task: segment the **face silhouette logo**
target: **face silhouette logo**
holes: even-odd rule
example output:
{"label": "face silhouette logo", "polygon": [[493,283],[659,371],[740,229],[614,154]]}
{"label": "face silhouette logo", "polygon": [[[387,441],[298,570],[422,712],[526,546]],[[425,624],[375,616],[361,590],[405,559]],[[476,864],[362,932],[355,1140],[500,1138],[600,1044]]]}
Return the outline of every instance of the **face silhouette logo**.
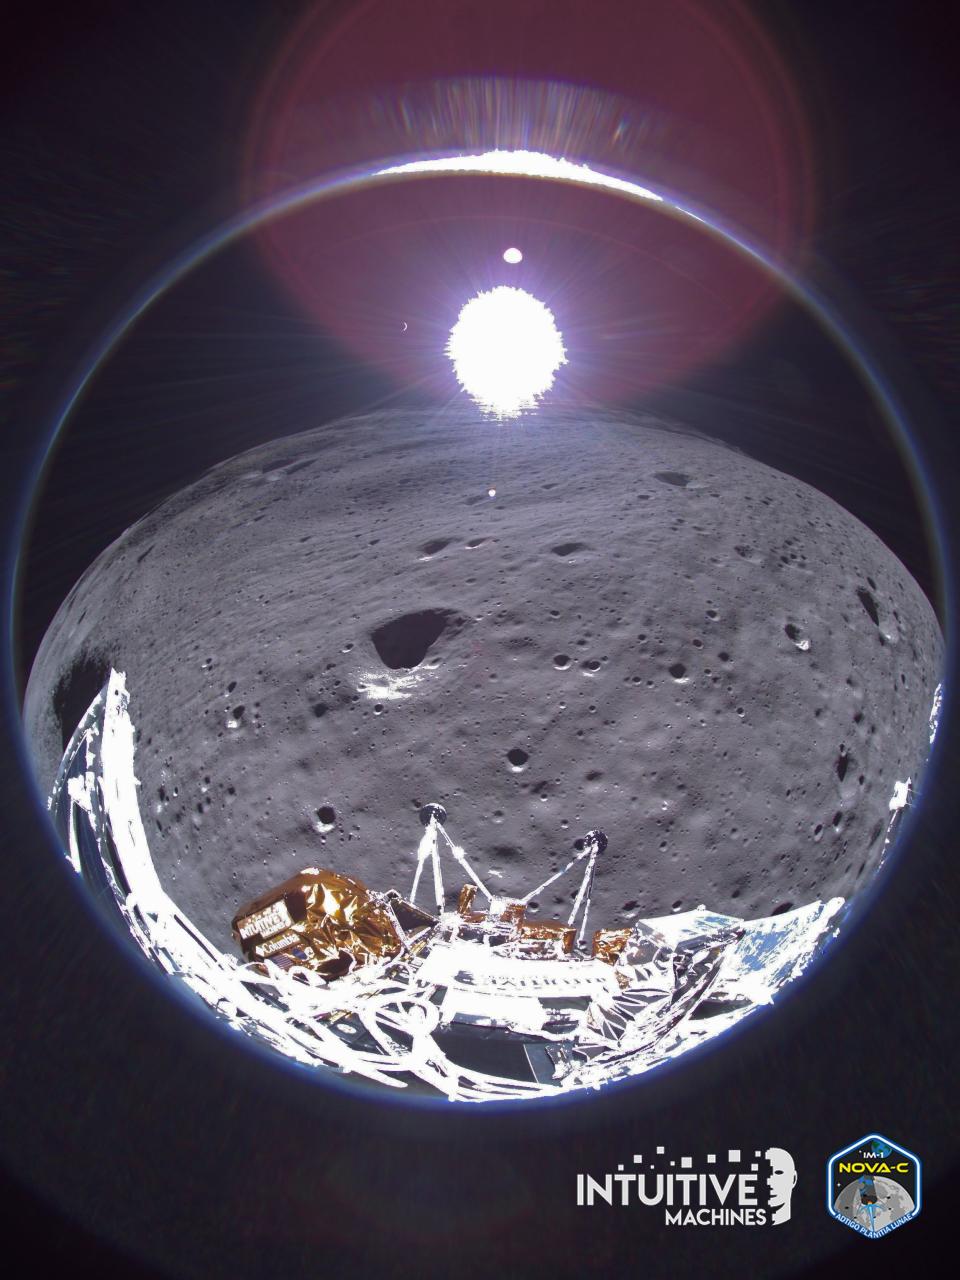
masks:
{"label": "face silhouette logo", "polygon": [[837,1221],[870,1238],[879,1238],[916,1217],[920,1210],[921,1196],[921,1166],[919,1158],[901,1146],[877,1134],[870,1134],[831,1157],[827,1167],[827,1209]]}
{"label": "face silhouette logo", "polygon": [[771,1222],[777,1225],[787,1222],[791,1216],[791,1202],[793,1189],[797,1181],[797,1174],[794,1161],[790,1153],[781,1148],[771,1147],[764,1153],[770,1167],[766,1180],[769,1193],[769,1204],[771,1211]]}

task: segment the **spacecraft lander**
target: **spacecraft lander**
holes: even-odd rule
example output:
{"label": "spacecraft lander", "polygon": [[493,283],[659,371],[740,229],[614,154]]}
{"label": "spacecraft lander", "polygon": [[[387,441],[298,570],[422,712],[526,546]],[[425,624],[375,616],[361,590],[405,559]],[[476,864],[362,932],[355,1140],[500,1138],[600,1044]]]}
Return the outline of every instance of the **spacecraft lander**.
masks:
{"label": "spacecraft lander", "polygon": [[[294,977],[316,974],[342,994],[347,1008],[327,1015],[340,1034],[371,1050],[376,1044],[362,1017],[363,994],[368,985],[366,970],[374,968],[405,988],[405,1002],[422,1008],[434,1024],[433,1037],[447,1054],[465,1066],[478,1057],[477,1041],[499,1042],[500,1068],[547,1084],[573,1062],[619,1048],[626,1031],[646,1024],[649,1034],[660,1038],[706,995],[716,979],[726,948],[745,933],[736,923],[686,939],[674,948],[643,921],[627,928],[597,928],[588,944],[586,928],[597,861],[608,843],[602,831],[591,831],[569,864],[520,900],[491,895],[445,828],[446,811],[433,803],[420,810],[423,827],[410,898],[370,890],[359,881],[333,871],[310,868],[245,906],[233,919],[233,932],[249,963],[270,961]],[[529,903],[582,861],[586,866],[567,922],[526,919]],[[446,910],[440,856],[441,841],[469,878],[459,894],[455,910]],[[436,904],[432,915],[415,904],[422,871],[430,863]],[[478,895],[486,900],[486,910],[476,910]]]}
{"label": "spacecraft lander", "polygon": [[[139,807],[134,763],[135,739],[124,675],[114,671],[68,743],[49,804],[72,869],[86,881],[108,920],[183,992],[202,1001],[230,1030],[253,1038],[306,1067],[327,1069],[353,1081],[470,1102],[553,1096],[641,1074],[722,1033],[773,1000],[835,938],[845,902],[838,898],[747,922],[705,908],[588,932],[591,892],[607,841],[602,831],[591,831],[566,865],[519,899],[492,894],[446,829],[447,814],[438,803],[424,806],[409,898],[392,889],[370,888],[342,871],[308,868],[248,903],[231,922],[240,957],[223,953],[194,925],[162,886],[152,859]],[[533,911],[539,894],[576,868],[583,872],[566,921],[537,919]],[[458,865],[464,883],[454,904],[446,899],[441,852]],[[416,901],[426,881],[433,887],[429,909]]]}

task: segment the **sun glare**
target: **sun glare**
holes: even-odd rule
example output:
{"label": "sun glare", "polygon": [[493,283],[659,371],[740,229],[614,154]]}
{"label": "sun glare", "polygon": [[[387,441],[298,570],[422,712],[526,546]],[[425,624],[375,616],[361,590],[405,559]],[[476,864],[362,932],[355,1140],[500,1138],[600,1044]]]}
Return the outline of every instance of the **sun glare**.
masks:
{"label": "sun glare", "polygon": [[532,408],[553,383],[556,370],[567,361],[564,346],[552,312],[542,303],[524,290],[508,286],[500,286],[488,291],[479,293],[464,306],[450,334],[446,348],[459,383],[484,411],[501,418],[518,416],[524,409]]}

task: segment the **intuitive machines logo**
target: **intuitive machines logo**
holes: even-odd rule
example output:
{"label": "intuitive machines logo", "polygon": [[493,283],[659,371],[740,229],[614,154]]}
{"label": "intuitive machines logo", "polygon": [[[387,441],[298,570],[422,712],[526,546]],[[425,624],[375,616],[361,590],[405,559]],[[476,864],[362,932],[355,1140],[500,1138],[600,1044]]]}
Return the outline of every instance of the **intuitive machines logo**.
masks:
{"label": "intuitive machines logo", "polygon": [[792,1155],[780,1146],[745,1153],[738,1149],[730,1149],[724,1154],[711,1153],[695,1161],[689,1154],[670,1159],[664,1147],[659,1145],[650,1159],[634,1153],[631,1171],[619,1164],[616,1171],[598,1178],[584,1173],[577,1174],[577,1204],[584,1207],[600,1203],[661,1208],[667,1226],[755,1226],[780,1225],[790,1220],[792,1195],[798,1177]]}
{"label": "intuitive machines logo", "polygon": [[878,1134],[870,1134],[831,1156],[827,1164],[826,1183],[827,1209],[836,1220],[865,1236],[876,1238],[886,1235],[917,1216],[921,1206],[921,1162],[917,1156]]}

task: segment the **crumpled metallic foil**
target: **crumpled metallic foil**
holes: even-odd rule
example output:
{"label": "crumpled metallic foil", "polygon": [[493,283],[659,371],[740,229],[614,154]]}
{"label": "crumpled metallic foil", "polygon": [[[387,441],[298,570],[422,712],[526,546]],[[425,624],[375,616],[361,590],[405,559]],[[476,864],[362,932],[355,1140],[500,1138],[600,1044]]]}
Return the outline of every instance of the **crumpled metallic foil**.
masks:
{"label": "crumpled metallic foil", "polygon": [[[232,921],[244,961],[221,953],[165,891],[156,873],[139,807],[139,784],[134,771],[135,739],[124,676],[114,671],[68,743],[50,803],[70,866],[104,898],[111,899],[136,945],[166,974],[202,998],[218,1018],[300,1062],[358,1075],[394,1090],[415,1086],[452,1099],[481,1102],[511,1097],[544,1097],[638,1075],[724,1033],[772,1001],[832,947],[848,910],[842,898],[818,901],[764,918],[745,921],[700,908],[636,923],[630,929],[597,929],[590,952],[579,950],[570,924],[525,921],[524,903],[493,898],[486,912],[473,911],[474,889],[461,894],[460,909],[429,915],[393,891],[379,893],[340,873],[311,868],[247,905]],[[486,1048],[498,1041],[523,1047],[530,1078],[491,1062]],[[471,1066],[461,1061],[467,1041],[485,1049]],[[891,805],[890,834],[901,810]]]}
{"label": "crumpled metallic foil", "polygon": [[[394,958],[402,952],[408,934],[400,919],[405,918],[416,934],[434,923],[432,917],[400,899],[370,892],[363,882],[330,870],[309,868],[243,907],[233,918],[233,933],[248,960],[261,960],[268,957],[285,968],[300,966],[314,971],[331,980],[374,961]],[[257,930],[257,919],[265,916],[268,924]]]}
{"label": "crumpled metallic foil", "polygon": [[576,932],[572,926],[556,921],[525,921],[525,904],[517,901],[501,900],[485,913],[471,909],[477,892],[477,885],[468,884],[463,886],[458,897],[458,913],[468,925],[479,926],[476,930],[460,930],[461,936],[483,936],[501,946],[508,945],[515,954],[533,958],[554,958],[573,954]]}

